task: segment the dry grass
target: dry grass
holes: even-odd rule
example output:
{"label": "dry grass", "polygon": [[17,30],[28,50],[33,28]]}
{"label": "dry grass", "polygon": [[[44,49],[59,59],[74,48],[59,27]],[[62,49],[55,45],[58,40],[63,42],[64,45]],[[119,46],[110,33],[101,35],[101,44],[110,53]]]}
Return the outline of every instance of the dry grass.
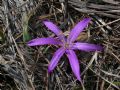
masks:
{"label": "dry grass", "polygon": [[[112,0],[110,3],[106,0],[81,0],[83,1],[77,0],[69,0],[65,2],[62,0],[47,0],[2,0],[0,3],[0,89],[3,90],[119,90],[120,88],[120,12],[120,2]],[[78,41],[91,42],[91,43],[100,44],[104,47],[104,51],[100,52],[92,52],[86,53],[88,52],[75,51],[78,57],[80,62],[82,82],[77,81],[72,72],[67,57],[63,56],[56,69],[49,75],[47,71],[47,67],[51,59],[51,58],[57,47],[51,46],[46,46],[28,47],[25,43],[29,40],[38,37],[47,37],[49,36],[54,37],[54,34],[48,31],[46,27],[43,25],[42,21],[47,19],[52,21],[58,25],[63,31],[66,36],[68,35],[71,28],[79,21],[85,17],[89,17],[93,19],[92,20],[89,25],[87,29],[79,36]]]}

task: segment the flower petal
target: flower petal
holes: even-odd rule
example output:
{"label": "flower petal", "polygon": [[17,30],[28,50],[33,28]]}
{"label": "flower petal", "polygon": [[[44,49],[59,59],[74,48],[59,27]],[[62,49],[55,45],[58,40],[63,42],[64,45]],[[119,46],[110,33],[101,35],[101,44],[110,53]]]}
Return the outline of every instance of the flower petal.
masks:
{"label": "flower petal", "polygon": [[72,29],[68,38],[68,42],[74,42],[78,36],[88,24],[89,23],[91,19],[90,18],[86,18],[81,21]]}
{"label": "flower petal", "polygon": [[81,43],[77,42],[76,44],[75,42],[72,48],[75,49],[77,49],[85,51],[99,51],[103,50],[103,47],[99,45],[92,44],[86,43]]}
{"label": "flower petal", "polygon": [[43,21],[43,22],[47,28],[57,35],[61,40],[64,40],[65,37],[61,30],[60,31],[59,27],[56,26],[56,25],[49,21]]}
{"label": "flower petal", "polygon": [[79,81],[81,80],[80,75],[80,69],[78,60],[76,55],[74,51],[72,50],[68,50],[67,49],[66,54],[68,58],[73,72]]}
{"label": "flower petal", "polygon": [[34,39],[28,42],[27,45],[30,46],[34,46],[41,45],[50,44],[55,45],[63,43],[59,40],[54,38],[36,38],[38,39]]}
{"label": "flower petal", "polygon": [[62,56],[65,52],[65,49],[63,48],[59,48],[54,54],[52,60],[51,60],[49,65],[48,68],[48,72],[51,72],[57,65],[57,64]]}

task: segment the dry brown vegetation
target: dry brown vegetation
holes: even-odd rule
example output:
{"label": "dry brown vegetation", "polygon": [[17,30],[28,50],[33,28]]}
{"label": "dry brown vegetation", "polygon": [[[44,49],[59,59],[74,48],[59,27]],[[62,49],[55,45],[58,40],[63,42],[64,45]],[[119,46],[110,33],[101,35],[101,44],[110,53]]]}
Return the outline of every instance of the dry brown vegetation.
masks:
{"label": "dry brown vegetation", "polygon": [[[120,1],[118,0],[60,0],[1,0],[0,3],[0,90],[120,90]],[[34,38],[39,37],[47,37],[49,36],[54,37],[54,34],[48,31],[46,27],[42,23],[43,20],[50,20],[58,25],[63,31],[66,37],[73,26],[79,21],[85,17],[89,17],[93,19],[92,20],[89,25],[87,29],[79,36],[78,41],[91,42],[91,43],[100,44],[104,47],[104,51],[100,52],[90,52],[88,53],[80,51],[76,52],[80,62],[82,82],[77,81],[72,72],[67,57],[63,56],[56,69],[49,75],[47,71],[47,67],[56,48],[57,47],[51,46],[44,46],[30,47],[26,45],[26,42]]]}

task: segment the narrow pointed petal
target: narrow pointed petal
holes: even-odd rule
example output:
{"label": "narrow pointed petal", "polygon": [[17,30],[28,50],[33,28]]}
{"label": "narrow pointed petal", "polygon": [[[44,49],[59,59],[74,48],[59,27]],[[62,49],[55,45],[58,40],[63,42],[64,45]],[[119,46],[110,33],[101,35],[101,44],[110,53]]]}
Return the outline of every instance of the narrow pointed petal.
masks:
{"label": "narrow pointed petal", "polygon": [[65,53],[65,49],[63,48],[59,48],[54,54],[52,60],[51,60],[49,65],[48,68],[48,72],[51,72],[57,65],[60,59],[63,55]]}
{"label": "narrow pointed petal", "polygon": [[77,42],[76,44],[75,42],[72,48],[75,49],[77,49],[89,52],[90,51],[102,51],[103,49],[103,47],[99,45],[92,44],[86,43],[81,43]]}
{"label": "narrow pointed petal", "polygon": [[79,35],[84,29],[88,24],[89,23],[91,19],[90,18],[86,18],[84,19],[77,24],[71,31],[69,36],[68,39],[69,42],[74,42]]}
{"label": "narrow pointed petal", "polygon": [[74,74],[80,82],[81,79],[80,76],[80,69],[78,59],[74,51],[72,50],[68,50],[67,49],[66,54],[69,60],[72,70]]}
{"label": "narrow pointed petal", "polygon": [[57,35],[61,40],[64,40],[65,37],[61,30],[60,31],[59,27],[56,26],[56,25],[49,21],[43,21],[43,22],[47,28]]}
{"label": "narrow pointed petal", "polygon": [[60,45],[61,43],[61,41],[57,39],[53,38],[36,38],[38,39],[34,39],[28,42],[27,45],[30,46],[32,46],[43,45],[47,44],[56,45]]}

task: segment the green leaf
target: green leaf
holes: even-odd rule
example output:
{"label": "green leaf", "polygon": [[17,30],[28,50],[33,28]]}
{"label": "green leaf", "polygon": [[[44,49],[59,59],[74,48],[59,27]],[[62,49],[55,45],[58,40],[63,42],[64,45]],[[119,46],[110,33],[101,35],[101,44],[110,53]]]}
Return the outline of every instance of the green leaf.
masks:
{"label": "green leaf", "polygon": [[28,31],[28,27],[29,15],[28,17],[26,13],[24,13],[23,16],[22,20],[23,32],[23,41],[26,42],[30,40],[31,39],[30,35]]}
{"label": "green leaf", "polygon": [[3,32],[3,28],[1,26],[0,29],[0,43],[4,43],[5,39]]}
{"label": "green leaf", "polygon": [[119,81],[117,82],[118,81],[112,83],[116,84],[114,85],[120,86],[120,82]]}

